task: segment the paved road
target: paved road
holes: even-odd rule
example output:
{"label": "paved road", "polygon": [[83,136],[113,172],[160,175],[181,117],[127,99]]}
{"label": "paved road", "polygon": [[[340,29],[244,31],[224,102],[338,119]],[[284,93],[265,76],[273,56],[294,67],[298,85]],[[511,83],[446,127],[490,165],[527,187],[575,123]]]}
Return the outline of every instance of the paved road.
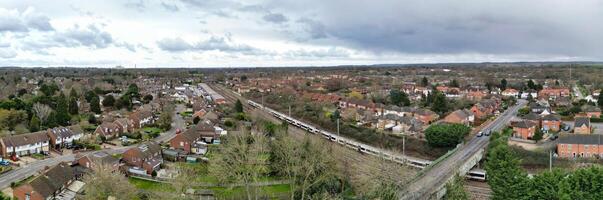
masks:
{"label": "paved road", "polygon": [[166,142],[173,138],[175,135],[177,129],[178,129],[182,130],[186,128],[185,120],[183,118],[179,113],[185,111],[185,106],[181,104],[178,104],[175,109],[176,112],[174,113],[172,117],[173,121],[171,129],[163,133],[155,139],[155,141],[160,142]]}
{"label": "paved road", "polygon": [[[433,194],[454,175],[461,166],[481,149],[483,149],[489,144],[489,137],[475,137],[468,142],[462,147],[447,158],[433,166],[414,182],[409,185],[400,193],[401,199],[429,199],[432,194]],[[503,128],[517,112],[520,108],[526,105],[528,101],[522,100],[518,100],[519,104],[512,107],[505,111],[496,119],[482,129],[485,132],[492,130],[499,130]]]}
{"label": "paved road", "polygon": [[[71,162],[75,159],[75,155],[71,154],[69,155],[62,155],[42,160],[35,161],[21,167],[0,175],[0,188],[5,188],[10,186],[11,182],[16,182],[27,178],[35,174],[43,169],[47,166],[52,166],[57,164],[61,162]],[[165,142],[169,140],[175,136],[176,129],[178,128],[182,129],[186,128],[184,119],[177,113],[178,112],[184,111],[185,107],[180,104],[176,106],[176,111],[174,114],[172,128],[153,140],[160,142]],[[106,151],[111,154],[119,154],[125,152],[129,147],[121,147],[114,149],[107,149]],[[87,154],[95,152],[94,151],[90,152],[85,153]]]}

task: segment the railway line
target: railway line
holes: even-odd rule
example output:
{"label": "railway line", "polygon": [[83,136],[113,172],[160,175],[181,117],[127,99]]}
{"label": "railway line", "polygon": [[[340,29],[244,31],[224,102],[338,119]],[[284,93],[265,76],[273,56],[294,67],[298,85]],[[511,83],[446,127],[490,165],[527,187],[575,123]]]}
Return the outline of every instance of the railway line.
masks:
{"label": "railway line", "polygon": [[[407,168],[394,163],[385,161],[373,156],[358,153],[355,149],[350,149],[340,145],[333,145],[333,156],[338,162],[343,169],[352,172],[354,177],[361,178],[373,177],[378,173],[380,178],[386,178],[396,182],[404,184],[411,180],[415,176],[418,171],[415,169]],[[232,102],[239,100],[243,103],[244,112],[250,113],[254,111],[254,108],[247,104],[244,99],[223,88],[214,86],[214,90],[222,94],[222,95],[227,101]],[[302,141],[307,132],[307,131],[293,125],[289,125],[290,136],[299,141]],[[265,112],[256,112],[266,119],[268,119],[276,123],[279,123],[283,121]]]}

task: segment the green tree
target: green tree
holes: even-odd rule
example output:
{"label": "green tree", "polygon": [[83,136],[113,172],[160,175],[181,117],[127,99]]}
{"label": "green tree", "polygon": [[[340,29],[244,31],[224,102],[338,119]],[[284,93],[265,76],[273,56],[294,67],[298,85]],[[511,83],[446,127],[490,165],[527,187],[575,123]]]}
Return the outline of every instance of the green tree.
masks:
{"label": "green tree", "polygon": [[538,128],[535,132],[535,133],[531,139],[535,141],[539,141],[542,140],[544,133],[539,129]]}
{"label": "green tree", "polygon": [[143,102],[146,104],[152,101],[153,100],[153,96],[150,94],[146,94],[143,98]]}
{"label": "green tree", "polygon": [[40,120],[36,117],[38,116],[33,115],[30,121],[29,125],[29,129],[31,132],[35,132],[40,130]]}
{"label": "green tree", "polygon": [[131,98],[129,95],[122,95],[118,101],[117,107],[120,108],[125,108],[130,111],[132,110],[133,106]]}
{"label": "green tree", "polygon": [[95,96],[97,97],[97,94],[92,91],[86,91],[84,96],[87,102],[90,103]]}
{"label": "green tree", "polygon": [[558,200],[562,198],[567,191],[563,191],[564,185],[566,180],[565,178],[568,174],[558,169],[556,169],[550,172],[546,171],[543,173],[534,176],[530,181],[530,186],[529,199],[537,199]]}
{"label": "green tree", "polygon": [[103,100],[102,103],[103,106],[106,107],[113,107],[115,104],[115,97],[114,99],[113,95],[106,95]]}
{"label": "green tree", "polygon": [[97,114],[101,114],[100,101],[98,96],[93,96],[90,102],[90,110],[93,112]]}
{"label": "green tree", "polygon": [[446,184],[446,193],[444,197],[444,199],[449,200],[465,200],[469,199],[469,195],[468,194],[465,190],[463,184],[464,186],[464,180],[459,176],[455,176],[454,179],[447,183]]}
{"label": "green tree", "polygon": [[75,99],[79,98],[79,97],[76,90],[74,90],[76,89],[72,87],[70,91],[69,98],[77,98]]}
{"label": "green tree", "polygon": [[600,94],[598,98],[598,99],[597,103],[600,108],[603,109],[603,94]]}
{"label": "green tree", "polygon": [[500,143],[500,144],[489,149],[485,166],[485,168],[488,174],[488,183],[491,187],[494,200],[519,199],[529,199],[529,190],[530,184],[526,174],[520,166],[520,160],[510,148],[505,143]]}
{"label": "green tree", "polygon": [[193,124],[198,124],[198,123],[200,120],[199,116],[195,116],[195,118],[193,118]]}
{"label": "green tree", "polygon": [[433,102],[431,105],[431,110],[432,110],[441,114],[447,112],[449,109],[447,100],[444,94],[436,91],[433,95]]}
{"label": "green tree", "polygon": [[55,117],[56,123],[60,125],[65,126],[69,125],[70,121],[71,118],[69,114],[68,103],[66,97],[62,92],[58,97],[57,100],[56,116]]}
{"label": "green tree", "polygon": [[77,98],[74,97],[70,97],[69,106],[69,113],[73,115],[77,115],[79,112],[79,106],[78,108]]}
{"label": "green tree", "polygon": [[410,101],[407,94],[403,91],[393,89],[391,90],[390,91],[390,102],[395,105],[400,106],[408,106],[410,105]]}
{"label": "green tree", "polygon": [[243,106],[240,100],[238,98],[236,102],[235,101],[235,106],[234,108],[235,112],[240,113],[241,113],[245,110],[243,110]]}
{"label": "green tree", "polygon": [[172,120],[172,116],[171,112],[162,112],[157,122],[158,126],[164,130],[169,130],[171,127]]}
{"label": "green tree", "polygon": [[534,90],[538,89],[535,83],[531,78],[527,83],[527,87],[530,89],[534,89]]}
{"label": "green tree", "polygon": [[503,78],[500,83],[500,86],[501,90],[506,90],[507,86],[507,80]]}
{"label": "green tree", "polygon": [[441,147],[453,147],[462,141],[465,136],[470,132],[471,128],[467,126],[460,124],[434,124],[430,126],[425,130],[425,136],[427,141],[430,146]]}
{"label": "green tree", "polygon": [[449,84],[450,87],[459,87],[459,84],[457,80],[455,79],[453,79]]}
{"label": "green tree", "polygon": [[423,77],[421,81],[421,86],[426,87],[429,85],[429,80],[425,77]]}
{"label": "green tree", "polygon": [[133,83],[129,85],[125,95],[129,95],[132,98],[138,98],[140,97],[139,90],[138,86],[134,83]]}

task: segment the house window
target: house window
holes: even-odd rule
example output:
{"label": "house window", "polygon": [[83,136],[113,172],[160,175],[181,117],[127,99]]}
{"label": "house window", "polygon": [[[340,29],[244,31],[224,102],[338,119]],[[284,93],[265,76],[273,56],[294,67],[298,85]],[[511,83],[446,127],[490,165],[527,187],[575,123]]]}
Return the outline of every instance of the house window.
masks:
{"label": "house window", "polygon": [[180,146],[184,146],[184,142],[180,142]]}

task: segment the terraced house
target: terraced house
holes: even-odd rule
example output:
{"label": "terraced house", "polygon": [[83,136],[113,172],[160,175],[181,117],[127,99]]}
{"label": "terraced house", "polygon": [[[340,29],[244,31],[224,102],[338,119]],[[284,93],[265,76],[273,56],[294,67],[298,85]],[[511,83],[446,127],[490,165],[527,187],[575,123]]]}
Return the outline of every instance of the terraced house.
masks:
{"label": "terraced house", "polygon": [[559,157],[567,158],[586,157],[594,157],[603,158],[603,136],[599,134],[593,134],[591,135],[567,135],[560,137],[559,141],[557,145],[557,153]]}
{"label": "terraced house", "polygon": [[8,136],[0,139],[0,152],[2,156],[6,158],[9,157],[15,159],[22,156],[29,155],[36,153],[47,153],[49,150],[50,139],[46,131],[40,131],[38,132],[28,133],[24,134]]}

